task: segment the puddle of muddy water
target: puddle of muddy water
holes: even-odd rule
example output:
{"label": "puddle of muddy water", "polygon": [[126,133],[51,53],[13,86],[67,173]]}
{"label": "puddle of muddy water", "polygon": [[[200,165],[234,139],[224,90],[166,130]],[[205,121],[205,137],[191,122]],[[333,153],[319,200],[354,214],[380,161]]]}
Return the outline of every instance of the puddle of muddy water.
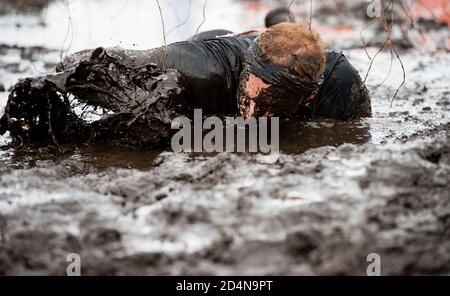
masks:
{"label": "puddle of muddy water", "polygon": [[[56,153],[54,149],[42,148],[32,148],[20,150],[10,150],[0,151],[0,163],[4,166],[19,169],[26,169],[35,167],[42,168],[55,166],[63,162],[74,170],[73,174],[86,174],[96,171],[101,171],[113,168],[117,168],[145,170],[152,168],[153,162],[161,152],[171,152],[171,147],[156,149],[133,149],[129,147],[122,147],[103,145],[85,146],[78,147],[62,154]],[[370,126],[366,121],[342,122],[333,120],[321,119],[322,120],[292,121],[280,122],[280,152],[284,154],[301,154],[310,149],[326,146],[337,147],[345,143],[359,145],[367,143],[371,141]],[[191,153],[190,157],[203,159],[216,156],[218,153]],[[8,142],[6,135],[0,143],[4,145]]]}
{"label": "puddle of muddy water", "polygon": [[138,150],[133,150],[128,147],[106,146],[99,145],[95,147],[84,146],[78,147],[69,152],[59,155],[52,149],[40,148],[33,148],[21,150],[9,150],[0,152],[0,162],[5,167],[10,167],[15,169],[46,168],[56,166],[62,164],[66,166],[68,175],[88,174],[94,172],[103,171],[113,168],[147,170],[153,167],[153,162],[164,149]]}

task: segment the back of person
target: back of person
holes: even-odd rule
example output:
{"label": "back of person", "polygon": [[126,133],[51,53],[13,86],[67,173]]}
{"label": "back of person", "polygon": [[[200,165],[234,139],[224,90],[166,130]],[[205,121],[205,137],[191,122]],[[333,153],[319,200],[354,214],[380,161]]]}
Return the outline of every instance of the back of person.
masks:
{"label": "back of person", "polygon": [[[368,117],[372,116],[372,112],[370,95],[359,74],[342,53],[334,50],[328,50],[326,53],[326,59],[325,70],[323,74],[323,80],[318,89],[316,94],[299,107],[296,113],[309,116],[315,116],[345,120],[353,119],[361,117]],[[269,12],[265,19],[265,26],[269,28],[284,22],[290,22],[295,23],[295,16],[288,8],[280,7]],[[210,39],[211,36],[216,36],[224,34],[230,34],[230,31],[220,30],[213,30],[211,31],[203,32],[193,37],[198,41]],[[250,35],[246,37],[256,39],[258,35]],[[252,44],[246,43],[250,46]]]}
{"label": "back of person", "polygon": [[165,48],[155,49],[149,60],[162,68],[176,68],[185,82],[186,90],[190,101],[194,108],[201,108],[205,114],[233,114],[237,113],[236,96],[240,73],[241,73],[246,51],[254,41],[254,37],[242,36],[238,37],[226,37],[216,38],[198,41],[185,41],[172,44]]}
{"label": "back of person", "polygon": [[[239,82],[239,76],[243,68],[246,53],[258,36],[253,34],[241,36],[209,38],[211,34],[205,31],[203,37],[199,37],[198,41],[176,43],[169,46],[167,61],[165,66],[177,68],[188,80],[189,91],[193,99],[193,107],[202,108],[206,114],[222,114],[233,115],[237,113],[237,90]],[[325,69],[323,76],[323,80],[318,89],[315,96],[300,106],[296,113],[310,116],[332,118],[346,120],[364,117],[370,117],[372,113],[369,93],[360,76],[344,55],[340,52],[333,50],[327,50]]]}
{"label": "back of person", "polygon": [[326,59],[326,66],[323,81],[320,86],[316,96],[310,106],[307,106],[313,116],[317,116],[345,120],[349,120],[364,117],[368,117],[372,116],[371,99],[368,90],[357,71],[350,63],[345,56],[341,52],[333,51],[328,51]]}

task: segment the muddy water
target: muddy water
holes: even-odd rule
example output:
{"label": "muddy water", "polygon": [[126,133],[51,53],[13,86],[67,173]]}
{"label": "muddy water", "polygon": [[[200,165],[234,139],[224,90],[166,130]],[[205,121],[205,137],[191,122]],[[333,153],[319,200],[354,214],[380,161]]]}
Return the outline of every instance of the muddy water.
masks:
{"label": "muddy water", "polygon": [[[433,130],[449,122],[449,99],[450,88],[447,82],[449,78],[445,71],[450,67],[450,61],[446,53],[436,54],[419,58],[419,53],[406,52],[404,57],[405,61],[405,67],[408,72],[408,81],[391,107],[390,101],[392,94],[402,80],[396,78],[402,75],[400,69],[394,68],[388,80],[380,87],[369,86],[373,99],[374,117],[350,122],[343,122],[326,119],[302,120],[289,120],[281,121],[280,138],[280,148],[282,153],[293,154],[301,154],[309,149],[327,146],[337,146],[347,143],[361,145],[367,143],[379,144],[386,143],[396,143]],[[80,147],[74,150],[70,150],[62,156],[56,156],[52,153],[48,153],[47,157],[37,150],[34,157],[40,157],[46,161],[59,161],[63,159],[81,159],[85,162],[92,161],[94,167],[104,168],[113,167],[147,169],[151,167],[151,155],[157,155],[158,151],[137,151],[132,149],[112,147]],[[45,68],[54,66],[50,61],[55,52],[41,49],[32,51],[30,59],[19,60],[23,55],[24,48],[15,48],[5,47],[4,54],[0,56],[0,60],[5,65],[3,75],[6,87],[10,85],[17,77],[37,75],[37,67]],[[28,161],[30,152],[24,153],[10,150],[1,152],[0,156],[3,163],[17,167],[30,167],[35,163],[39,165],[40,161]],[[380,62],[374,66],[371,72],[370,82],[375,85],[384,79],[389,61],[389,53],[381,53],[378,58]],[[367,62],[363,50],[347,50],[346,55],[361,73],[365,73]],[[44,54],[47,60],[46,65],[41,61],[32,62]],[[4,105],[8,93],[3,91],[2,96]],[[2,143],[8,142],[8,137],[2,137]],[[23,70],[9,72],[11,68]],[[169,147],[161,151],[171,151]]]}
{"label": "muddy water", "polygon": [[[19,150],[8,149],[0,152],[0,162],[4,167],[21,168],[48,167],[63,162],[76,164],[73,174],[85,174],[95,171],[101,171],[111,168],[119,168],[145,170],[151,169],[153,162],[161,152],[171,152],[171,147],[156,149],[135,149],[128,147],[121,147],[106,145],[71,147],[63,153],[55,153],[55,149],[40,147],[31,147]],[[316,121],[306,121],[282,122],[280,126],[280,152],[286,154],[301,154],[310,149],[326,146],[337,147],[346,143],[358,145],[368,143],[371,139],[369,123],[359,121],[346,123],[325,119]],[[200,155],[204,157],[214,157],[217,153],[193,153],[192,157]]]}
{"label": "muddy water", "polygon": [[[341,122],[323,119],[282,122],[281,154],[277,156],[221,154],[217,155],[199,155],[175,154],[167,150],[143,150],[104,146],[71,148],[61,155],[48,148],[32,148],[24,150],[0,149],[0,274],[33,275],[64,274],[67,254],[75,252],[82,255],[82,274],[89,275],[145,274],[152,275],[236,274],[249,275],[364,275],[366,268],[366,258],[369,253],[379,253],[383,258],[382,273],[388,275],[421,274],[449,274],[450,258],[450,125],[450,59],[447,51],[432,53],[418,49],[401,52],[408,80],[392,107],[389,100],[402,79],[401,67],[395,65],[382,87],[369,86],[373,99],[374,118],[350,122]],[[28,24],[39,21],[39,15],[15,17],[25,24],[16,30],[8,23],[8,15],[0,18],[0,30],[18,34],[0,34],[6,44],[0,48],[0,83],[7,89],[19,78],[50,72],[59,59],[61,35],[51,24],[45,29]],[[384,80],[389,69],[390,54],[382,52],[369,77],[368,85],[376,85]],[[120,42],[96,35],[97,25],[92,25],[92,43],[76,40],[87,37],[89,30],[74,38],[72,49]],[[239,2],[219,7],[215,1],[210,3],[212,11],[224,11],[227,28],[237,27],[234,17],[237,8],[249,8]],[[364,74],[368,63],[364,52],[356,46],[344,52],[359,71]],[[118,0],[103,7],[108,15],[121,11]],[[35,30],[47,30],[58,40],[45,42]],[[136,35],[138,46],[146,47],[148,42],[162,43],[161,41]],[[334,40],[335,45],[356,45],[353,34],[351,40]],[[63,13],[62,7],[50,6],[46,15]],[[6,102],[7,91],[0,91],[0,106]],[[137,1],[128,1],[137,5],[132,14],[144,11]],[[135,41],[119,34],[129,48]],[[9,141],[8,136],[0,137],[1,146]],[[40,48],[29,45],[54,44]],[[260,13],[260,5],[250,7]],[[103,1],[88,1],[94,5]],[[213,22],[214,29],[222,25]],[[27,43],[11,46],[18,41]],[[253,25],[238,23],[240,27]]]}

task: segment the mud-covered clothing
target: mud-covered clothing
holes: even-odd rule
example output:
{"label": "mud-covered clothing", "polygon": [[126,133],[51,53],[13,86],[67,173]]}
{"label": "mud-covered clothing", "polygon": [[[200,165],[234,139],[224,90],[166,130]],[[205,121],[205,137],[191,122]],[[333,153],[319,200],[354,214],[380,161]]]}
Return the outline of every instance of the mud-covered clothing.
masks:
{"label": "mud-covered clothing", "polygon": [[341,52],[333,51],[328,51],[326,58],[326,66],[324,74],[324,79],[319,88],[317,94],[310,104],[301,107],[299,112],[307,111],[310,115],[317,116],[340,119],[353,119],[361,117],[370,117],[372,113],[370,95],[359,74],[355,68],[350,63],[346,57]]}
{"label": "mud-covered clothing", "polygon": [[241,73],[246,52],[249,47],[254,41],[253,37],[241,36],[243,37],[224,37],[198,41],[188,41],[175,43],[167,46],[167,48],[160,48],[153,51],[150,57],[150,61],[163,68],[175,68],[181,73],[185,82],[186,90],[193,107],[203,109],[204,114],[233,114],[237,113],[237,109],[236,96],[240,73]]}
{"label": "mud-covered clothing", "polygon": [[216,30],[211,30],[199,33],[192,37],[191,41],[199,41],[203,40],[212,39],[222,36],[228,35],[229,34],[233,34],[233,32],[228,30],[218,29]]}
{"label": "mud-covered clothing", "polygon": [[[186,88],[192,107],[203,109],[204,114],[216,114],[235,115],[238,111],[237,95],[239,84],[240,75],[245,62],[245,56],[249,48],[255,41],[255,35],[245,35],[241,36],[225,37],[173,43],[166,48],[161,48],[154,50],[149,60],[163,68],[174,68],[178,70],[186,81]],[[334,51],[328,51],[326,59],[326,66],[323,83],[319,87],[316,95],[299,107],[298,113],[340,119],[350,119],[365,116],[371,116],[370,98],[368,92],[359,75],[342,53]]]}

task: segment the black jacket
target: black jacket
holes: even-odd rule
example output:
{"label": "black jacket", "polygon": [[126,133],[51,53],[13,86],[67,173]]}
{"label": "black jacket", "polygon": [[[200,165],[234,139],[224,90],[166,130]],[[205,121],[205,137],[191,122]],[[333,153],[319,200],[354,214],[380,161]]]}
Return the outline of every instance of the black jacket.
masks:
{"label": "black jacket", "polygon": [[[255,41],[255,35],[247,35],[243,36],[224,37],[194,41],[179,42],[169,45],[167,49],[161,48],[154,51],[150,60],[163,68],[176,68],[186,80],[186,86],[190,101],[193,107],[203,109],[204,114],[217,114],[234,115],[238,112],[236,100],[240,74],[243,68],[246,53],[251,44]],[[320,86],[314,101],[309,106],[301,106],[297,113],[340,119],[351,119],[361,117],[371,116],[370,96],[358,73],[342,53],[335,51],[328,51],[326,58],[326,65],[323,82]]]}
{"label": "black jacket", "polygon": [[189,100],[195,108],[202,108],[204,114],[233,114],[237,113],[236,95],[239,82],[239,77],[242,70],[246,52],[250,45],[254,42],[254,38],[246,37],[224,37],[198,41],[190,41],[180,42],[168,45],[167,49],[161,48],[154,51],[150,60],[163,68],[175,68],[182,74],[185,84]]}

